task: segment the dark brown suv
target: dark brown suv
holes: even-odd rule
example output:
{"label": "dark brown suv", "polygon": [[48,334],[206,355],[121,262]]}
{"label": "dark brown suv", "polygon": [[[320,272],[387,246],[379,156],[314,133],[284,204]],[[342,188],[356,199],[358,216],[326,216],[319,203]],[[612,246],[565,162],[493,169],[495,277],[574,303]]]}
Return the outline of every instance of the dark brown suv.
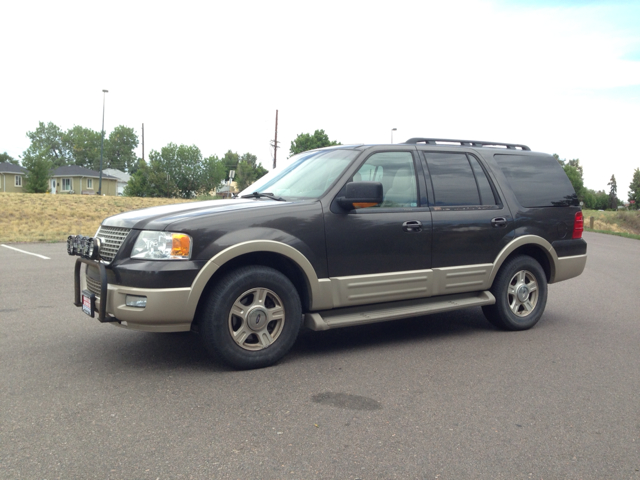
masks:
{"label": "dark brown suv", "polygon": [[235,368],[262,368],[281,359],[291,348],[302,324],[316,331],[480,306],[489,321],[503,330],[525,330],[538,323],[547,301],[547,285],[581,275],[586,263],[586,243],[582,238],[583,218],[575,192],[559,163],[550,155],[531,152],[527,146],[490,142],[413,138],[403,144],[339,146],[305,152],[295,156],[241,193],[239,198],[157,207],[107,217],[94,238],[71,236],[68,242],[68,253],[78,255],[75,276],[75,304],[101,321],[137,330],[161,332],[198,331],[209,351]]}

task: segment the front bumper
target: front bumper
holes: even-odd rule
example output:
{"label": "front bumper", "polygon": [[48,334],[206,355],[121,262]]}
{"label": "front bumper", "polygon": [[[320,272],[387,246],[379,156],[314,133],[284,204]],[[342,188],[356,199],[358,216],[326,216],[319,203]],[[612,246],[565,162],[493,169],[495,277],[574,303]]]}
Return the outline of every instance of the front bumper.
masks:
{"label": "front bumper", "polygon": [[[159,289],[130,287],[108,283],[107,271],[105,265],[99,262],[84,258],[77,258],[74,275],[74,305],[82,307],[81,294],[82,290],[87,288],[86,277],[82,275],[81,264],[86,264],[98,269],[100,276],[99,294],[96,291],[95,308],[99,322],[107,322],[130,329],[155,332],[171,332],[190,331],[193,319],[192,308],[187,307],[191,288],[167,288]],[[144,308],[126,306],[126,295],[145,296],[148,302]]]}

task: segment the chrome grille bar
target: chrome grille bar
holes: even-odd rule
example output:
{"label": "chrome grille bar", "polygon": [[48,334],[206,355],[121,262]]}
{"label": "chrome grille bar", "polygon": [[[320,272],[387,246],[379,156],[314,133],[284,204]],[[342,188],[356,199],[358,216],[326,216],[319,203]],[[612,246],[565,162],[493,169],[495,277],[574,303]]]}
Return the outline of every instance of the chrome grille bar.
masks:
{"label": "chrome grille bar", "polygon": [[100,250],[100,256],[107,264],[112,262],[131,229],[120,227],[112,227],[101,225],[96,235],[98,237],[102,239],[102,244]]}

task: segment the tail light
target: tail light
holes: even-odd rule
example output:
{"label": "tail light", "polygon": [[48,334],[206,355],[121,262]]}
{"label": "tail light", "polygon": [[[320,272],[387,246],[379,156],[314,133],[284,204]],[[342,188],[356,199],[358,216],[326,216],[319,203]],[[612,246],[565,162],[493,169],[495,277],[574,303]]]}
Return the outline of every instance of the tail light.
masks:
{"label": "tail light", "polygon": [[580,212],[576,212],[574,222],[573,233],[572,238],[574,239],[578,239],[582,238],[582,236],[584,228],[584,219],[582,211],[578,211]]}

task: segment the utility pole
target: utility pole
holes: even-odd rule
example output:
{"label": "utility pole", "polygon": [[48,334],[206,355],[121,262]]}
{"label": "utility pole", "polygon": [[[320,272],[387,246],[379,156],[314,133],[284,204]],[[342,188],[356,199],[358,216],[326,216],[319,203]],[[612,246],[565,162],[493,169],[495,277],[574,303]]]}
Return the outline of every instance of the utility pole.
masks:
{"label": "utility pole", "polygon": [[144,123],[142,123],[142,160],[144,161],[145,156],[144,153]]}
{"label": "utility pole", "polygon": [[272,142],[271,145],[274,149],[273,168],[274,169],[276,168],[277,148],[279,148],[278,143],[279,143],[277,139],[278,129],[278,110],[276,110],[275,134],[275,138]]}
{"label": "utility pole", "polygon": [[103,106],[102,129],[102,137],[101,141],[100,160],[99,185],[98,195],[102,195],[102,189],[101,191],[102,183],[102,177],[103,157],[104,135],[104,124],[105,102],[106,94],[109,91],[103,89]]}

